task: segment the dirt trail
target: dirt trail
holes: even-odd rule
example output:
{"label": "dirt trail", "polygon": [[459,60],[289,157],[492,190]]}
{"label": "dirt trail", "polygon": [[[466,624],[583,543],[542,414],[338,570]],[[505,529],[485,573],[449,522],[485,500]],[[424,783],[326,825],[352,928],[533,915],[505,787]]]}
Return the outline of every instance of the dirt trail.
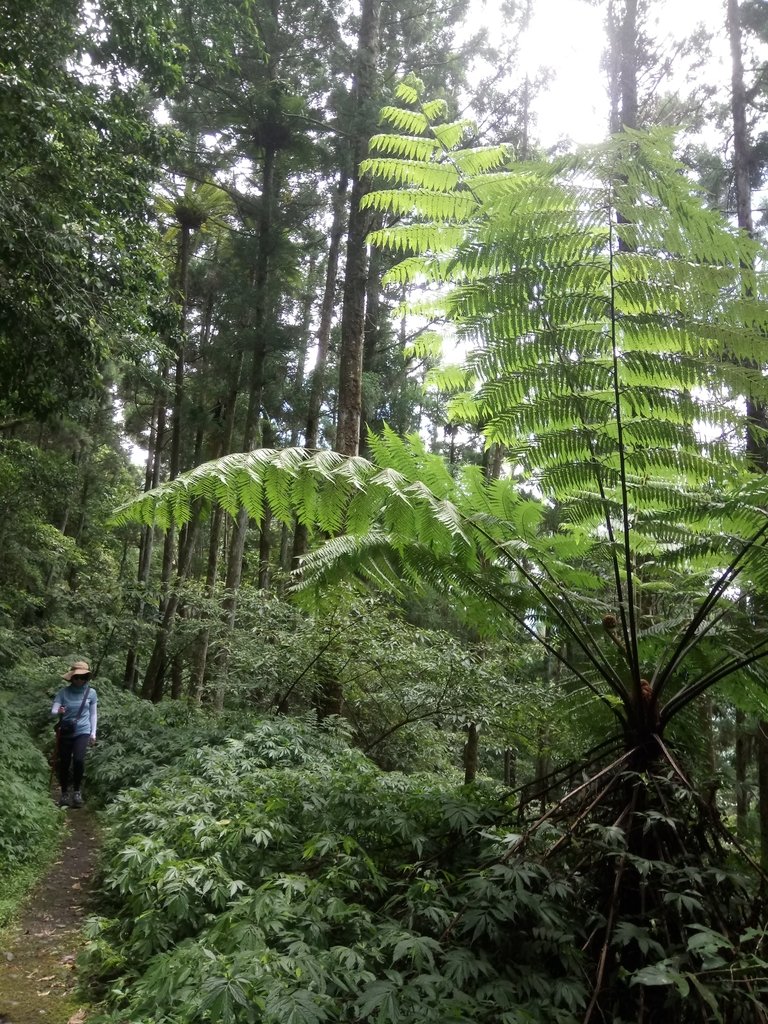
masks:
{"label": "dirt trail", "polygon": [[0,938],[0,1024],[68,1024],[84,1020],[85,1014],[74,998],[75,976],[75,960],[82,944],[80,930],[87,913],[98,842],[98,834],[95,818],[84,809],[62,811],[66,833],[57,859],[32,893],[17,924]]}

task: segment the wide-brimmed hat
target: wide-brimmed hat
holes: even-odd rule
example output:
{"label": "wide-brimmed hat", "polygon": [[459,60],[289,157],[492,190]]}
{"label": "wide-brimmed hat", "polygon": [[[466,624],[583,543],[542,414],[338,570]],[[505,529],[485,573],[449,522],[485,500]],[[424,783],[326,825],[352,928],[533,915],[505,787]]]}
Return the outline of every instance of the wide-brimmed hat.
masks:
{"label": "wide-brimmed hat", "polygon": [[78,660],[72,663],[69,672],[62,676],[63,680],[70,681],[75,675],[90,675],[90,667],[87,661]]}

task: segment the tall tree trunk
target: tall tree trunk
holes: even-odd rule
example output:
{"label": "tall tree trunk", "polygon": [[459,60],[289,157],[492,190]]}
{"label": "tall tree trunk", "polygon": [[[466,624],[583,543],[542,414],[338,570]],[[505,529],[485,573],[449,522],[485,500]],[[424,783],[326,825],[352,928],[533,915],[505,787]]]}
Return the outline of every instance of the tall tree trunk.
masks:
{"label": "tall tree trunk", "polygon": [[760,855],[760,863],[764,870],[768,873],[768,720],[762,720],[758,722],[756,749],[758,772],[758,787],[759,791],[758,804]]}
{"label": "tall tree trunk", "polygon": [[[181,452],[182,405],[184,397],[184,383],[189,292],[189,270],[192,230],[190,225],[181,221],[176,270],[177,293],[180,304],[179,338],[177,346],[171,424],[171,445],[169,465],[169,480],[175,479],[180,472]],[[167,608],[172,604],[175,612],[179,599],[172,600],[170,593],[176,545],[176,530],[172,523],[167,530],[164,539],[161,580],[160,623],[155,633],[154,646],[142,684],[141,695],[156,702],[162,699],[163,682],[167,666],[167,648],[174,617],[166,615]]]}
{"label": "tall tree trunk", "polygon": [[342,169],[333,202],[333,216],[326,262],[325,282],[317,334],[317,356],[312,375],[305,432],[305,444],[307,448],[316,448],[318,443],[319,421],[323,392],[323,386],[330,344],[331,330],[336,300],[338,268],[341,240],[344,232],[348,183],[348,173],[346,169]]}
{"label": "tall tree trunk", "polygon": [[516,776],[517,760],[516,751],[510,747],[504,749],[504,785],[510,788],[515,788],[516,784],[517,774]]}
{"label": "tall tree trunk", "polygon": [[[132,632],[132,639],[127,653],[123,681],[123,687],[132,691],[136,689],[138,678],[138,653],[136,645],[138,638],[138,623],[144,619],[147,605],[143,595],[149,581],[154,541],[154,526],[144,526],[141,533],[137,579],[139,593],[136,612],[137,622]],[[160,481],[161,454],[165,439],[166,419],[166,410],[164,394],[159,390],[154,399],[150,422],[150,433],[145,474],[145,492],[156,487]]]}
{"label": "tall tree trunk", "polygon": [[338,423],[335,449],[342,454],[357,455],[360,434],[362,390],[362,365],[365,315],[365,299],[368,265],[365,240],[368,228],[369,214],[360,207],[361,201],[368,188],[358,168],[367,153],[369,131],[368,106],[375,94],[379,45],[379,29],[381,0],[363,0],[357,54],[357,65],[353,88],[355,131],[353,145],[353,173],[347,246],[342,315],[338,410]]}
{"label": "tall tree trunk", "polygon": [[[754,230],[752,215],[752,196],[750,176],[750,142],[747,121],[747,98],[743,64],[740,10],[738,0],[727,0],[727,25],[731,55],[731,108],[733,123],[733,155],[737,218],[738,226],[752,237]],[[759,835],[762,867],[768,870],[768,721],[759,721],[757,735]],[[768,468],[768,446],[762,438],[768,418],[766,407],[747,399],[747,451],[752,456],[755,469],[765,472]],[[754,267],[745,267],[745,294],[752,297]],[[759,629],[765,626],[764,621],[757,623]]]}
{"label": "tall tree trunk", "polygon": [[747,784],[747,778],[749,759],[750,738],[746,728],[746,716],[743,711],[737,710],[735,720],[735,754],[734,759],[735,783],[736,829],[738,837],[744,842],[747,831],[747,818],[749,806],[749,796]]}
{"label": "tall tree trunk", "polygon": [[[271,536],[272,510],[266,505],[259,527],[259,554],[258,587],[261,591],[269,589],[270,575]],[[266,447],[274,446],[275,438],[271,423],[265,420],[263,430],[263,439]]]}
{"label": "tall tree trunk", "polygon": [[[362,5],[355,74],[352,90],[354,127],[352,147],[352,178],[342,310],[338,397],[337,402],[338,411],[335,450],[345,455],[358,455],[361,424],[362,390],[362,366],[364,342],[366,285],[368,269],[366,242],[369,215],[361,209],[361,200],[367,189],[360,171],[360,164],[367,152],[369,133],[369,105],[376,91],[381,0],[362,0]],[[343,689],[340,680],[326,677],[321,683],[316,706],[319,719],[329,715],[341,715],[343,707]]]}
{"label": "tall tree trunk", "polygon": [[727,21],[731,58],[731,108],[733,127],[733,164],[737,219],[738,227],[753,235],[753,222],[751,206],[752,196],[749,169],[749,159],[750,149],[747,119],[747,100],[743,66],[741,22],[738,0],[727,0]]}
{"label": "tall tree trunk", "polygon": [[[242,438],[241,450],[248,452],[259,445],[258,430],[262,409],[265,361],[266,357],[267,293],[268,289],[273,212],[276,196],[276,177],[275,173],[276,149],[269,148],[265,151],[262,170],[262,190],[259,221],[259,246],[254,274],[253,303],[252,343],[249,382],[249,398]],[[238,513],[229,551],[223,612],[226,629],[230,631],[234,628],[249,518],[246,511],[241,508]],[[223,677],[226,670],[226,655],[223,651],[217,669]]]}
{"label": "tall tree trunk", "polygon": [[296,348],[296,366],[293,383],[293,390],[296,397],[291,418],[291,448],[297,444],[300,431],[300,414],[296,409],[296,404],[305,386],[306,363],[311,331],[312,315],[319,284],[318,261],[317,255],[313,251],[309,258],[302,301],[302,312],[298,335],[298,342]]}
{"label": "tall tree trunk", "polygon": [[[223,427],[219,442],[213,453],[214,458],[232,450],[237,399],[242,369],[243,356],[241,352],[233,372],[229,389],[222,404],[223,412],[222,421]],[[223,509],[217,505],[213,510],[209,533],[205,593],[209,600],[213,598],[216,588],[221,544],[225,521]],[[197,643],[195,663],[190,679],[190,696],[197,704],[202,701],[208,665],[208,658],[210,643],[210,625],[206,624],[201,631]]]}
{"label": "tall tree trunk", "polygon": [[[348,182],[347,169],[342,169],[333,203],[333,217],[326,263],[325,282],[317,334],[317,357],[312,373],[308,401],[307,419],[305,429],[305,447],[312,449],[317,448],[320,415],[327,362],[330,346],[331,330],[336,300],[338,268],[341,240],[344,231]],[[292,562],[294,567],[307,548],[308,531],[306,526],[297,522],[293,543]]]}
{"label": "tall tree trunk", "polygon": [[638,101],[637,86],[638,64],[638,0],[610,0],[607,17],[608,52],[607,56],[610,103],[610,129],[612,134],[619,132],[623,127],[636,128],[638,123]]}
{"label": "tall tree trunk", "polygon": [[[747,97],[743,66],[741,21],[738,0],[727,0],[727,25],[731,56],[731,108],[733,128],[733,167],[735,200],[738,226],[752,237],[754,233],[752,210],[752,193],[750,175],[750,141],[747,120]],[[748,424],[747,437],[747,449],[756,468],[764,472],[768,469],[768,445],[762,440],[763,432],[768,424],[768,415],[765,407],[748,398],[746,406]],[[753,294],[754,267],[745,267],[744,293],[749,297]]]}
{"label": "tall tree trunk", "polygon": [[467,736],[463,751],[464,773],[464,784],[467,785],[473,783],[477,776],[479,757],[479,732],[477,723],[472,722],[467,725]]}
{"label": "tall tree trunk", "polygon": [[[382,312],[381,297],[381,257],[377,249],[370,254],[366,287],[362,366],[362,375],[375,373],[379,351]],[[365,396],[361,389],[361,408],[359,452],[368,457],[367,435],[372,410],[366,407]],[[374,224],[370,224],[369,230],[374,230]],[[380,218],[377,223],[381,223]]]}
{"label": "tall tree trunk", "polygon": [[622,57],[620,77],[622,105],[621,109],[622,127],[627,128],[636,128],[638,124],[638,101],[637,86],[638,64],[638,0],[624,0],[625,7],[621,30],[621,53]]}
{"label": "tall tree trunk", "polygon": [[[173,622],[178,609],[181,597],[180,590],[188,576],[192,561],[194,542],[198,525],[199,516],[196,511],[187,526],[186,542],[182,545],[183,553],[178,565],[175,578],[166,596],[161,620],[157,629],[155,642],[142,685],[141,696],[149,699],[158,704],[163,698],[164,678],[168,667],[167,644]],[[148,680],[152,683],[152,689],[147,684]]]}

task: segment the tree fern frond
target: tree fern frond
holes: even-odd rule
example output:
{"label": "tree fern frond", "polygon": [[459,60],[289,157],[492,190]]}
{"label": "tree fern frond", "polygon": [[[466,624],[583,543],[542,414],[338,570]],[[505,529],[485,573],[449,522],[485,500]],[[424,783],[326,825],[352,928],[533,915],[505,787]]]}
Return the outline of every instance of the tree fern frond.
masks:
{"label": "tree fern frond", "polygon": [[463,175],[472,178],[498,168],[508,162],[510,153],[509,147],[505,145],[470,149],[464,149],[453,154],[452,159]]}
{"label": "tree fern frond", "polygon": [[373,135],[369,141],[369,150],[409,160],[428,161],[442,153],[442,147],[437,140],[424,137],[420,135],[385,134]]}
{"label": "tree fern frond", "polygon": [[365,208],[371,208],[397,216],[417,216],[433,221],[444,221],[452,223],[468,221],[477,209],[477,201],[470,193],[460,192],[440,192],[414,188],[406,190],[381,190],[368,192],[363,198],[361,204]]}
{"label": "tree fern frond", "polygon": [[367,238],[370,244],[398,252],[419,253],[450,250],[461,241],[464,235],[464,228],[439,221],[412,226],[392,227],[371,232]]}
{"label": "tree fern frond", "polygon": [[[420,95],[419,89],[415,85],[405,81],[401,81],[396,85],[394,93],[396,99],[408,105],[414,105],[418,102]],[[423,83],[419,84],[423,87]]]}
{"label": "tree fern frond", "polygon": [[471,121],[464,119],[453,122],[439,123],[435,123],[430,126],[435,139],[440,143],[441,147],[445,150],[454,150],[468,131],[474,127]]}
{"label": "tree fern frond", "polygon": [[421,109],[429,122],[435,122],[437,119],[445,116],[447,112],[447,105],[444,99],[436,99],[423,103]]}
{"label": "tree fern frond", "polygon": [[[470,617],[501,630],[510,621],[560,660],[563,637],[587,666],[578,679],[623,704],[627,718],[637,713],[643,658],[653,659],[660,688],[684,656],[721,629],[720,610],[736,602],[738,586],[768,587],[768,548],[762,539],[768,488],[753,479],[743,440],[743,395],[768,402],[768,386],[762,372],[768,315],[760,273],[745,294],[745,276],[759,249],[706,209],[674,155],[669,132],[626,132],[602,146],[546,163],[509,167],[506,149],[460,149],[466,124],[444,124],[444,104],[440,101],[407,109],[391,106],[382,115],[398,132],[378,136],[364,172],[383,183],[364,200],[369,208],[397,216],[398,223],[373,232],[371,244],[408,256],[386,274],[388,282],[430,284],[411,306],[445,323],[468,352],[464,365],[430,372],[427,383],[450,393],[449,413],[458,423],[481,426],[487,443],[497,443],[507,451],[507,476],[490,482],[476,466],[454,474],[415,438],[398,438],[387,428],[370,438],[371,462],[328,453],[262,452],[231,456],[187,474],[116,512],[116,521],[171,522],[188,515],[197,497],[258,516],[266,498],[285,522],[291,515],[334,535],[304,559],[300,586],[306,590],[348,577],[398,590],[402,578],[414,587],[441,588]],[[616,613],[630,666],[625,680],[603,653],[600,620],[606,610]],[[676,599],[670,582],[699,607],[689,627],[680,631],[669,611]],[[415,82],[395,93],[409,108],[421,103]],[[747,671],[752,663],[726,653],[722,670]],[[554,630],[555,644],[536,630],[534,621]],[[662,641],[678,631],[666,655]]]}
{"label": "tree fern frond", "polygon": [[437,192],[445,192],[453,190],[459,181],[458,171],[449,164],[421,163],[414,160],[400,160],[392,158],[371,157],[361,163],[361,172],[375,178],[378,177],[393,183],[418,187]]}
{"label": "tree fern frond", "polygon": [[380,119],[391,124],[400,131],[407,132],[413,136],[421,135],[429,127],[429,120],[423,113],[394,106],[384,106],[380,112]]}

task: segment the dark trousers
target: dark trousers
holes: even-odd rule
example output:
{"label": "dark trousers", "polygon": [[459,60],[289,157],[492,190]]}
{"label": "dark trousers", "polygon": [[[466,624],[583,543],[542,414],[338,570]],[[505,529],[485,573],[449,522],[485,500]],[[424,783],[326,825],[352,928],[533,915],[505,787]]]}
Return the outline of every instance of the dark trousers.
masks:
{"label": "dark trousers", "polygon": [[72,777],[73,787],[75,791],[80,790],[84,773],[85,760],[90,738],[88,733],[71,737],[60,736],[58,766],[58,776],[61,788],[65,792],[69,785],[70,770],[72,769]]}

